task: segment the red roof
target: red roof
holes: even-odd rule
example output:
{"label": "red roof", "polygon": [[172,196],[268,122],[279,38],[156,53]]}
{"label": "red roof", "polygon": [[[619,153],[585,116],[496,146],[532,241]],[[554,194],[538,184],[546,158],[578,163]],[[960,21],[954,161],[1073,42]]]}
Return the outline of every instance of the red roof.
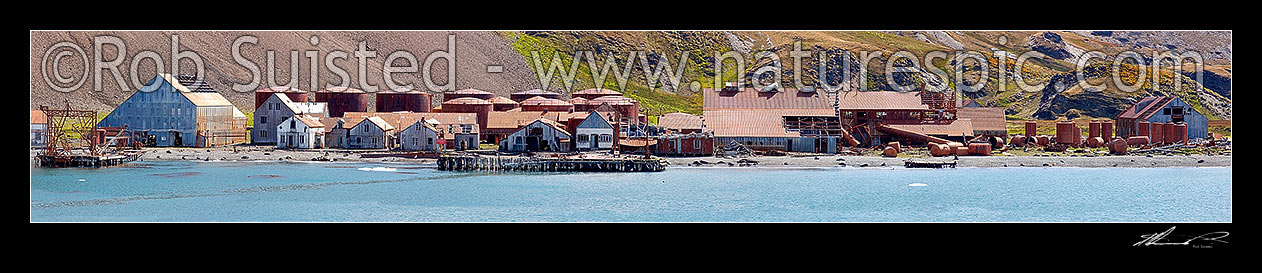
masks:
{"label": "red roof", "polygon": [[475,104],[473,105],[482,104],[491,104],[493,103],[481,99],[469,97],[465,97],[463,98],[459,98],[446,101],[441,104]]}
{"label": "red roof", "polygon": [[547,91],[539,89],[532,89],[530,90],[523,91],[512,93],[510,94],[512,95],[560,95],[559,93]]}
{"label": "red roof", "polygon": [[683,113],[671,113],[658,117],[658,127],[669,129],[682,130],[700,130],[702,127],[702,118],[699,116]]}
{"label": "red roof", "polygon": [[465,89],[454,91],[449,91],[445,93],[447,94],[494,94],[489,92],[471,88],[467,88],[469,89]]}
{"label": "red roof", "polygon": [[605,103],[609,103],[611,105],[627,105],[634,104],[636,101],[633,99],[627,97],[614,95],[608,96],[603,96],[587,101],[587,104],[592,105],[597,105]]}
{"label": "red roof", "polygon": [[357,93],[361,93],[365,92],[361,90],[356,88],[344,87],[329,87],[331,88],[326,88],[316,92],[336,92]]}
{"label": "red roof", "polygon": [[874,91],[865,92],[861,91],[856,91],[852,92],[843,92],[839,93],[838,108],[842,110],[929,110],[927,105],[922,104],[920,96],[917,92]]}
{"label": "red roof", "polygon": [[582,94],[587,95],[585,94],[598,95],[604,94],[611,95],[621,95],[620,92],[608,89],[598,88],[590,88],[592,89],[587,89],[575,92],[572,94]]}
{"label": "red roof", "polygon": [[494,104],[517,104],[519,103],[508,98],[501,96],[497,96],[488,101]]}
{"label": "red roof", "polygon": [[744,88],[737,92],[722,91],[722,89],[703,89],[703,110],[737,109],[832,109],[832,103],[818,92],[797,92],[797,89],[786,89],[782,92],[759,92],[752,88]]}
{"label": "red roof", "polygon": [[562,100],[546,98],[541,96],[536,96],[529,99],[522,101],[520,104],[524,106],[554,105],[567,106],[572,106],[572,104]]}
{"label": "red roof", "polygon": [[[1147,97],[1142,99],[1119,114],[1118,119],[1130,119],[1147,120],[1159,110],[1163,108],[1175,99],[1172,97]],[[1145,105],[1143,109],[1138,109],[1136,108],[1141,105]]]}

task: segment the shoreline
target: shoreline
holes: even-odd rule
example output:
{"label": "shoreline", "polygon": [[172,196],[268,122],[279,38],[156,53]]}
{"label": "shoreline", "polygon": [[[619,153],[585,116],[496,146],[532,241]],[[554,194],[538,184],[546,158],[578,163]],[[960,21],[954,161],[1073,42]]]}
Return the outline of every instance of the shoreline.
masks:
{"label": "shoreline", "polygon": [[[360,154],[381,151],[347,150],[287,150],[265,147],[247,146],[234,149],[230,147],[204,148],[146,148],[147,153],[138,161],[264,162],[334,162],[436,164],[436,158],[402,158],[396,157],[362,158]],[[958,156],[957,167],[963,168],[972,167],[992,168],[1015,167],[1073,167],[1096,168],[1153,168],[1176,167],[1232,167],[1232,155],[1147,155],[1055,156]],[[707,157],[664,157],[670,164],[669,168],[719,167],[746,168],[847,167],[902,168],[905,160],[914,159],[909,157],[892,158],[875,156],[821,155],[817,156],[766,156],[743,158]],[[920,159],[935,161],[953,161],[953,156]],[[30,157],[32,161],[37,151],[32,149]],[[756,160],[757,164],[743,163]]]}

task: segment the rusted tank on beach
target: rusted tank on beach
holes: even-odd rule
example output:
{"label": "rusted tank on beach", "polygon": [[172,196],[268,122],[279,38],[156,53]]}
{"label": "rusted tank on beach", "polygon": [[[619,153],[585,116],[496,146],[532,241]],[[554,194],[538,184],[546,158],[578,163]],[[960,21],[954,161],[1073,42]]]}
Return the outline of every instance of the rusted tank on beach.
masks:
{"label": "rusted tank on beach", "polygon": [[1094,148],[1103,147],[1107,144],[1106,143],[1103,138],[1096,136],[1098,137],[1092,137],[1088,139],[1088,147]]}
{"label": "rusted tank on beach", "polygon": [[1128,145],[1133,146],[1138,146],[1147,145],[1151,142],[1149,137],[1145,136],[1133,136],[1126,139]]}
{"label": "rusted tank on beach", "polygon": [[1067,144],[1071,146],[1079,146],[1081,142],[1081,131],[1073,121],[1068,121],[1056,122],[1056,143]]}
{"label": "rusted tank on beach", "polygon": [[995,150],[1000,150],[1004,148],[1005,144],[1005,142],[1003,138],[997,136],[993,136],[989,138],[990,145],[991,144],[992,145],[992,149]]}
{"label": "rusted tank on beach", "polygon": [[1186,123],[1178,123],[1174,125],[1175,130],[1175,139],[1180,142],[1186,144],[1188,141],[1188,129]]}
{"label": "rusted tank on beach", "polygon": [[1014,147],[1022,147],[1026,146],[1026,141],[1028,141],[1028,137],[1021,135],[1016,135],[1018,136],[1013,136],[1009,144],[1010,145]]}
{"label": "rusted tank on beach", "polygon": [[1174,143],[1180,140],[1177,136],[1176,133],[1175,123],[1163,123],[1164,132],[1163,141],[1165,143]]}
{"label": "rusted tank on beach", "polygon": [[967,156],[969,151],[967,146],[962,146],[960,147],[956,147],[955,150],[957,156]]}
{"label": "rusted tank on beach", "polygon": [[1127,149],[1129,145],[1128,141],[1120,138],[1116,138],[1111,141],[1108,146],[1111,153],[1116,154],[1123,155],[1127,153]]}
{"label": "rusted tank on beach", "polygon": [[1102,126],[1100,121],[1096,120],[1092,120],[1089,124],[1088,129],[1088,139],[1097,137],[1101,137],[1101,128]]}
{"label": "rusted tank on beach", "polygon": [[1150,124],[1152,128],[1150,131],[1151,135],[1150,136],[1150,142],[1156,144],[1165,143],[1164,136],[1165,138],[1165,123],[1155,122]]}
{"label": "rusted tank on beach", "polygon": [[901,147],[899,143],[897,142],[889,142],[886,147],[890,147],[894,148],[896,153],[901,153]]}
{"label": "rusted tank on beach", "polygon": [[969,143],[967,150],[969,155],[976,155],[987,156],[991,155],[991,144],[986,142],[975,142],[973,143]]}
{"label": "rusted tank on beach", "polygon": [[1107,140],[1109,140],[1113,139],[1114,133],[1113,121],[1107,121],[1107,120],[1101,122],[1101,132],[1102,136],[1101,137]]}
{"label": "rusted tank on beach", "polygon": [[1146,136],[1151,138],[1151,127],[1149,122],[1143,121],[1141,121],[1137,123],[1137,125],[1138,131],[1136,135],[1131,135],[1134,136]]}
{"label": "rusted tank on beach", "polygon": [[892,146],[886,146],[883,151],[883,155],[886,157],[897,157],[898,153],[898,149]]}
{"label": "rusted tank on beach", "polygon": [[929,146],[929,150],[931,155],[936,157],[939,156],[943,156],[950,155],[953,151],[950,145],[944,144],[938,144],[930,143]]}
{"label": "rusted tank on beach", "polygon": [[1040,146],[1046,146],[1050,145],[1051,141],[1051,137],[1044,135],[1040,135],[1035,137],[1036,143]]}
{"label": "rusted tank on beach", "polygon": [[1034,121],[1026,121],[1024,124],[1025,131],[1025,135],[1028,136],[1035,136],[1037,133],[1037,123]]}

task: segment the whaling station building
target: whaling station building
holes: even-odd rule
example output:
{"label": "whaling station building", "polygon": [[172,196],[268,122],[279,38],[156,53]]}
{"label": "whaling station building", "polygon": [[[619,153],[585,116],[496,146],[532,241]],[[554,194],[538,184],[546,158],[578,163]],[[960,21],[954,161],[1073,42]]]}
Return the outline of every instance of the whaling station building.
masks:
{"label": "whaling station building", "polygon": [[209,85],[193,76],[187,75],[173,76],[169,74],[159,74],[153,78],[140,90],[132,95],[98,123],[98,127],[118,127],[125,126],[136,134],[139,140],[147,146],[180,147],[205,147],[241,143],[246,140],[246,116]]}

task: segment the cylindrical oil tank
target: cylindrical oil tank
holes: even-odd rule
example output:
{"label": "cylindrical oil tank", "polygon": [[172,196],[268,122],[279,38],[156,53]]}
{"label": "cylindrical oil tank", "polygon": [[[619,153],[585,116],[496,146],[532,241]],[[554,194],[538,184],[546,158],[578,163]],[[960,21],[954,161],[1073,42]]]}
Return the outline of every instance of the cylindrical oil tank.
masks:
{"label": "cylindrical oil tank", "polygon": [[1016,135],[1018,136],[1013,136],[1011,139],[1010,145],[1014,147],[1022,147],[1026,146],[1026,142],[1028,141],[1028,137],[1021,135]]}
{"label": "cylindrical oil tank", "polygon": [[1149,122],[1144,121],[1140,121],[1138,122],[1137,123],[1137,132],[1133,135],[1130,136],[1146,136],[1151,138],[1151,126]]}
{"label": "cylindrical oil tank", "polygon": [[1115,154],[1127,154],[1127,149],[1129,145],[1127,140],[1119,138],[1112,140],[1108,145],[1111,152]]}
{"label": "cylindrical oil tank", "polygon": [[1107,140],[1113,139],[1114,131],[1113,121],[1112,121],[1104,120],[1106,121],[1101,121],[1101,137]]}
{"label": "cylindrical oil tank", "polygon": [[562,94],[554,92],[546,91],[539,89],[533,89],[531,90],[511,93],[509,98],[514,101],[521,102],[534,97],[539,96],[552,99],[563,100]]}
{"label": "cylindrical oil tank", "polygon": [[571,104],[562,100],[542,97],[534,97],[521,102],[520,105],[523,111],[537,111],[560,112],[568,112],[574,110],[574,106]]}
{"label": "cylindrical oil tank", "polygon": [[1040,136],[1036,136],[1036,143],[1040,146],[1045,146],[1050,145],[1051,141],[1051,137],[1050,136],[1042,135],[1038,135]]}
{"label": "cylindrical oil tank", "polygon": [[1150,131],[1151,134],[1150,139],[1151,143],[1157,144],[1161,143],[1165,143],[1164,139],[1165,133],[1165,123],[1156,122],[1151,123],[1152,128]]}
{"label": "cylindrical oil tank", "polygon": [[1101,130],[1102,126],[1100,121],[1095,120],[1091,120],[1089,124],[1088,133],[1088,138],[1102,137]]}
{"label": "cylindrical oil tank", "polygon": [[410,91],[406,92],[380,92],[376,93],[376,112],[395,112],[399,111],[416,112],[430,112],[431,108],[432,95],[428,93],[420,91]]}
{"label": "cylindrical oil tank", "polygon": [[975,142],[973,143],[969,143],[967,150],[969,155],[978,155],[987,156],[991,155],[991,149],[992,147],[990,143],[984,142]]}
{"label": "cylindrical oil tank", "polygon": [[1005,142],[1003,138],[997,136],[993,136],[989,138],[992,146],[992,149],[997,150],[1003,149],[1005,145]]}
{"label": "cylindrical oil tank", "polygon": [[930,154],[933,156],[944,156],[949,155],[953,152],[952,147],[945,144],[940,144],[932,143],[929,144]]}
{"label": "cylindrical oil tank", "polygon": [[899,143],[897,142],[890,142],[886,145],[889,147],[893,147],[896,151],[901,153],[901,148]]}
{"label": "cylindrical oil tank", "polygon": [[476,113],[480,129],[485,130],[488,120],[489,112],[493,111],[493,104],[485,100],[469,97],[465,97],[446,101],[442,105],[442,111],[445,113]]}
{"label": "cylindrical oil tank", "polygon": [[1056,142],[1065,144],[1076,145],[1081,136],[1081,130],[1076,126],[1074,122],[1069,121],[1056,122],[1056,133],[1057,135]]}
{"label": "cylindrical oil tank", "polygon": [[1104,139],[1100,137],[1096,136],[1098,137],[1094,137],[1088,138],[1087,145],[1092,148],[1104,147],[1106,143]]}
{"label": "cylindrical oil tank", "polygon": [[361,90],[353,88],[341,87],[334,87],[321,90],[316,92],[315,97],[315,102],[323,102],[327,103],[330,117],[342,117],[345,112],[368,112],[368,94]]}
{"label": "cylindrical oil tank", "polygon": [[1174,143],[1180,140],[1176,135],[1175,123],[1163,123],[1164,135],[1163,139],[1164,143]]}
{"label": "cylindrical oil tank", "polygon": [[580,97],[576,97],[565,101],[575,106],[575,112],[586,112],[591,110],[591,107],[587,104],[588,100],[584,98]]}
{"label": "cylindrical oil tank", "polygon": [[955,149],[957,157],[958,156],[967,156],[969,153],[969,148],[966,146],[962,146],[960,147],[956,147]]}
{"label": "cylindrical oil tank", "polygon": [[883,151],[883,155],[887,157],[896,157],[898,153],[897,149],[893,147],[885,147]]}
{"label": "cylindrical oil tank", "polygon": [[1127,141],[1128,145],[1135,146],[1139,146],[1146,145],[1150,143],[1151,143],[1150,138],[1147,136],[1134,136],[1127,138]]}
{"label": "cylindrical oil tank", "polygon": [[258,109],[272,94],[279,93],[285,94],[291,101],[298,102],[309,102],[309,97],[308,93],[309,92],[286,86],[277,86],[273,87],[270,87],[259,89],[255,91],[255,109]]}
{"label": "cylindrical oil tank", "polygon": [[489,102],[493,103],[493,111],[507,111],[518,108],[520,106],[518,102],[508,98],[499,96],[492,98]]}
{"label": "cylindrical oil tank", "polygon": [[1025,135],[1031,137],[1036,136],[1037,134],[1037,123],[1034,121],[1026,121],[1024,125],[1025,129]]}
{"label": "cylindrical oil tank", "polygon": [[574,92],[571,97],[580,97],[589,100],[593,100],[600,97],[607,96],[619,96],[623,95],[620,92],[608,89],[600,88],[592,88]]}
{"label": "cylindrical oil tank", "polygon": [[475,98],[483,100],[489,100],[497,96],[493,93],[471,88],[459,90],[444,92],[443,95],[443,100],[447,101],[460,98]]}
{"label": "cylindrical oil tank", "polygon": [[1188,132],[1186,123],[1181,123],[1174,124],[1175,132],[1175,140],[1185,144],[1188,142]]}

